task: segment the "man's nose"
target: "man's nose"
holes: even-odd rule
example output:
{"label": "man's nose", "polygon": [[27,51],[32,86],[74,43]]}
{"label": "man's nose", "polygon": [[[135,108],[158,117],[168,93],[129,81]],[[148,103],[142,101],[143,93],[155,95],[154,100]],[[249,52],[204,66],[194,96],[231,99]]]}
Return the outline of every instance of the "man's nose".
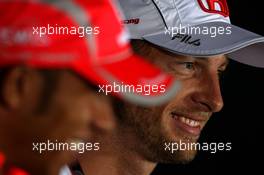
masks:
{"label": "man's nose", "polygon": [[208,76],[203,76],[203,78],[201,78],[198,84],[199,84],[196,92],[192,94],[192,99],[196,104],[197,105],[198,104],[201,109],[210,112],[219,112],[223,107],[223,101],[221,93],[219,80],[218,75],[206,75]]}

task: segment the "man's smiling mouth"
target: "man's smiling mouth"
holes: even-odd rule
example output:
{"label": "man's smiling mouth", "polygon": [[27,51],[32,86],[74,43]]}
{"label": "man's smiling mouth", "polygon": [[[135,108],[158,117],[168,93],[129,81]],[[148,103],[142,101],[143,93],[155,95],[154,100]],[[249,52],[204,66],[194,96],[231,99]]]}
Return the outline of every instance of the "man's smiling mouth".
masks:
{"label": "man's smiling mouth", "polygon": [[204,124],[207,119],[207,117],[203,116],[196,116],[188,114],[184,114],[175,112],[171,112],[171,116],[173,120],[174,118],[174,126],[178,129],[182,130],[183,131],[189,135],[199,136],[201,132],[203,124]]}
{"label": "man's smiling mouth", "polygon": [[194,120],[184,117],[181,116],[177,117],[179,116],[174,116],[174,118],[176,118],[177,120],[177,118],[183,123],[190,126],[191,127],[196,127],[200,126],[200,123],[198,121]]}

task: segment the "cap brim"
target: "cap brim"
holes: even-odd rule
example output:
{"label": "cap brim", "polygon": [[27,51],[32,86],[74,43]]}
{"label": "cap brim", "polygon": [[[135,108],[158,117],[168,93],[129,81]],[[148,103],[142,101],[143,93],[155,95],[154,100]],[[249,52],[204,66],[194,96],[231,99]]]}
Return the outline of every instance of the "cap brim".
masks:
{"label": "cap brim", "polygon": [[[153,106],[160,105],[168,101],[177,94],[180,88],[180,81],[176,81],[175,78],[165,73],[142,58],[136,55],[130,55],[124,59],[106,64],[97,66],[93,68],[95,70],[87,69],[82,71],[89,80],[92,80],[106,90],[106,86],[108,86],[108,90],[112,90],[112,94],[114,94],[132,103],[144,106]],[[149,89],[154,87],[155,91],[149,91]],[[79,72],[81,70],[78,68]],[[113,87],[116,86],[116,89]]]}
{"label": "cap brim", "polygon": [[[264,57],[263,59],[264,51],[264,37],[241,28],[227,23],[221,22],[211,22],[198,25],[192,27],[200,28],[200,32],[194,32],[194,29],[191,34],[183,35],[173,35],[167,31],[146,36],[143,36],[143,39],[153,44],[161,47],[171,52],[184,55],[188,55],[198,57],[205,57],[215,55],[223,54],[227,54],[230,58],[242,63],[247,64],[252,66],[264,68]],[[221,27],[221,33],[215,33],[215,31]],[[206,33],[205,29],[210,29],[207,33]],[[189,33],[191,31],[189,27]],[[223,28],[224,30],[225,33],[223,33]],[[225,30],[228,29],[229,31]]]}

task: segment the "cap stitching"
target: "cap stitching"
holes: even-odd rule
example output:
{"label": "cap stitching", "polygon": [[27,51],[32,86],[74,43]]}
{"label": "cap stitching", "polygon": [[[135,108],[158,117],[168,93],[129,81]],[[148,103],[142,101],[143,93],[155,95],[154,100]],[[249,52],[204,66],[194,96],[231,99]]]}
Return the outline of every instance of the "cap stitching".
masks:
{"label": "cap stitching", "polygon": [[168,28],[165,18],[163,16],[161,11],[158,6],[155,2],[156,1],[152,0],[153,3],[160,15],[163,22],[164,23],[166,28]]}
{"label": "cap stitching", "polygon": [[173,0],[174,5],[177,13],[177,15],[181,24],[183,24],[180,16],[179,11],[176,4],[175,0]]}

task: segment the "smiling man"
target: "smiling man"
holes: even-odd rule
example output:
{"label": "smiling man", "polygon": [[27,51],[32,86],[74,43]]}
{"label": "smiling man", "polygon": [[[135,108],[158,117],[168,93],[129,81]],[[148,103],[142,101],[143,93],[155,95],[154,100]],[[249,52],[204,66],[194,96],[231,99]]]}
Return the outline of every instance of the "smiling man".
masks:
{"label": "smiling man", "polygon": [[115,103],[115,111],[118,115],[117,130],[110,137],[98,136],[98,140],[102,140],[103,150],[102,154],[95,154],[84,156],[81,160],[81,165],[85,174],[132,175],[149,175],[158,163],[187,163],[194,159],[197,149],[179,149],[172,154],[170,151],[166,150],[165,144],[172,143],[196,144],[203,128],[214,112],[218,112],[222,109],[223,105],[219,81],[221,74],[225,70],[228,63],[228,58],[256,67],[264,67],[263,53],[264,48],[263,37],[230,24],[228,7],[225,0],[135,0],[118,0],[124,15],[124,23],[130,30],[134,51],[177,78],[181,83],[181,88],[177,95],[168,103],[160,107],[143,107],[119,101]]}
{"label": "smiling man", "polygon": [[120,109],[124,119],[130,121],[127,123],[132,123],[136,129],[135,130],[138,134],[139,141],[142,140],[142,154],[150,160],[157,162],[170,163],[177,163],[188,162],[193,159],[197,150],[193,149],[179,150],[173,154],[169,151],[164,151],[164,143],[184,142],[189,143],[196,143],[200,135],[203,128],[213,113],[221,110],[223,106],[223,102],[220,90],[219,79],[222,72],[226,69],[227,63],[227,58],[223,55],[212,56],[207,58],[196,58],[189,56],[185,56],[169,53],[147,42],[138,40],[134,40],[132,43],[136,52],[143,55],[155,64],[161,67],[166,72],[178,78],[181,82],[182,87],[177,96],[166,105],[162,107],[158,107],[146,109],[132,105],[126,104],[124,108]]}
{"label": "smiling man", "polygon": [[177,143],[192,144],[197,142],[203,128],[213,113],[220,111],[223,106],[223,102],[220,90],[219,80],[221,75],[225,70],[228,63],[226,56],[222,55],[213,56],[206,58],[197,58],[175,54],[165,51],[154,45],[144,41],[138,40],[133,40],[132,45],[135,52],[146,58],[152,63],[158,66],[165,72],[176,77],[181,83],[181,89],[173,99],[168,103],[162,106],[144,107],[120,101],[116,101],[115,106],[115,113],[118,117],[117,124],[117,129],[113,134],[107,135],[103,134],[97,136],[101,144],[101,152],[95,153],[86,153],[81,159],[81,164],[84,174],[98,173],[99,174],[132,174],[150,174],[157,162],[168,163],[186,163],[190,161],[195,157],[197,150],[195,149],[176,150],[173,154],[169,151],[165,151],[165,143]]}

